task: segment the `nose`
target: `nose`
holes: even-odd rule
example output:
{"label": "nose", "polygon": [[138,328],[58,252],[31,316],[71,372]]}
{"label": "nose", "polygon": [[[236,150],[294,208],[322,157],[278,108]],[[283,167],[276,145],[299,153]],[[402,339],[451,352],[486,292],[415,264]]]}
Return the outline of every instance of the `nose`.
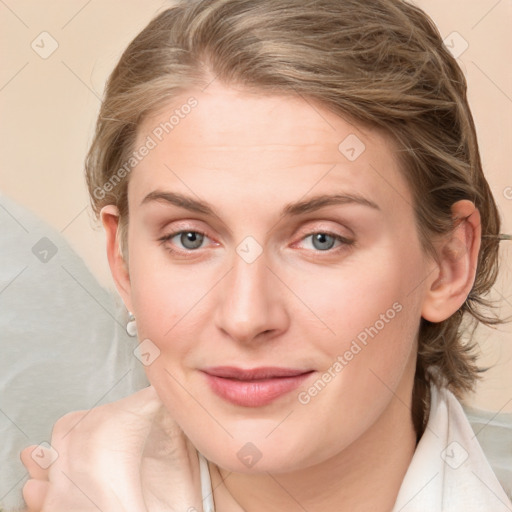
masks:
{"label": "nose", "polygon": [[215,323],[218,328],[237,342],[245,344],[256,343],[272,338],[285,331],[288,327],[289,319],[285,303],[285,288],[270,268],[264,252],[255,261],[248,263],[235,252],[232,268],[221,282],[215,316]]}

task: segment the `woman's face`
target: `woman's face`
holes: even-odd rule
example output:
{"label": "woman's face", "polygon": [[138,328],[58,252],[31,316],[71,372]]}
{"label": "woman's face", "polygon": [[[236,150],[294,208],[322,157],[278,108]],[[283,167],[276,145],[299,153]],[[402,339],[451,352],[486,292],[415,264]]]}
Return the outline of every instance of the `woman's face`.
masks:
{"label": "woman's face", "polygon": [[416,337],[432,266],[423,254],[415,225],[411,194],[399,171],[391,141],[374,131],[363,130],[300,96],[264,96],[235,90],[213,83],[203,91],[191,90],[140,126],[136,146],[140,161],[131,173],[128,192],[129,210],[129,285],[124,298],[128,307],[135,313],[143,359],[150,382],[196,448],[221,467],[236,471],[283,471],[304,468],[333,457],[382,424],[392,409],[408,419],[417,348]]}

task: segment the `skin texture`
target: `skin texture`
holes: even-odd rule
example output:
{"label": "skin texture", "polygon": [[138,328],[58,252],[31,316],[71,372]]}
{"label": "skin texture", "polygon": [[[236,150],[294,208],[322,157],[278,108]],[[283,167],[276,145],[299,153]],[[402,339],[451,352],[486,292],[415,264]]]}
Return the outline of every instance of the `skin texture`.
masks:
{"label": "skin texture", "polygon": [[[382,133],[356,126],[300,96],[266,96],[214,83],[204,90],[190,90],[140,125],[136,147],[141,147],[156,128],[193,95],[198,105],[152,148],[129,175],[128,263],[122,260],[119,249],[117,209],[110,204],[101,211],[107,237],[107,252],[115,283],[128,309],[136,315],[138,335],[157,356],[145,370],[162,403],[193,445],[209,459],[217,511],[302,510],[391,510],[416,443],[410,409],[420,317],[440,322],[461,307],[473,284],[480,237],[479,213],[469,200],[454,204],[453,215],[464,219],[451,237],[437,241],[438,262],[427,257],[418,237],[410,193],[394,157],[395,145]],[[201,369],[222,365],[249,368],[275,366],[313,371],[300,387],[265,406],[251,408],[230,404],[212,392]],[[349,202],[291,216],[281,215],[286,204],[335,193],[361,197],[378,207]],[[154,191],[179,193],[209,203],[216,214],[193,212],[161,200],[143,200]],[[353,162],[338,147],[347,137],[356,135],[366,148]],[[345,355],[360,334],[373,325],[379,331],[349,359]],[[181,231],[205,233],[194,250]],[[330,369],[331,379],[318,393],[307,392]],[[250,468],[241,456],[250,450],[261,458]],[[262,252],[249,264],[239,249]],[[313,233],[332,233],[322,245],[313,241]],[[332,370],[341,355],[344,363],[341,371]]]}

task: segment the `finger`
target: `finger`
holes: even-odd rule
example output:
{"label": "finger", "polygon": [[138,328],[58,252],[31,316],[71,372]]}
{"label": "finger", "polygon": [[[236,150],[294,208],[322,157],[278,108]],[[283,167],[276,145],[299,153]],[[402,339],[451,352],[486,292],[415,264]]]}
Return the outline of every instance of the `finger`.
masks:
{"label": "finger", "polygon": [[29,479],[25,484],[22,490],[23,498],[28,508],[29,512],[39,512],[42,510],[45,499],[48,492],[49,487],[49,483],[41,480]]}
{"label": "finger", "polygon": [[20,458],[23,464],[26,468],[31,478],[39,480],[48,480],[48,469],[44,468],[42,464],[38,462],[39,459],[43,460],[47,460],[49,456],[49,451],[44,447],[37,445],[31,445],[20,451]]}
{"label": "finger", "polygon": [[[146,510],[142,493],[140,472],[141,458],[144,446],[154,418],[162,404],[154,388],[150,386],[140,391],[120,400],[99,406],[87,411],[75,411],[60,418],[53,427],[51,444],[59,454],[59,458],[49,471],[49,480],[53,483],[45,506],[52,506],[57,510],[78,510],[77,504],[87,498],[88,502],[84,506],[92,505],[102,510],[118,510],[138,512]],[[77,494],[77,488],[81,489],[81,494]],[[72,505],[66,509],[66,502]]]}
{"label": "finger", "polygon": [[[32,477],[38,476],[51,482],[44,504],[47,509],[56,512],[78,510],[95,510],[135,512],[146,510],[141,485],[140,468],[142,452],[155,415],[162,405],[154,387],[150,386],[121,400],[87,410],[68,413],[57,421],[52,430],[51,447],[58,455],[47,471],[41,471],[34,460],[38,454],[44,459],[45,452],[36,451],[40,448],[33,446],[23,450],[22,459]],[[40,504],[41,494],[30,488],[39,484],[32,483],[28,486],[27,497],[35,511]]]}

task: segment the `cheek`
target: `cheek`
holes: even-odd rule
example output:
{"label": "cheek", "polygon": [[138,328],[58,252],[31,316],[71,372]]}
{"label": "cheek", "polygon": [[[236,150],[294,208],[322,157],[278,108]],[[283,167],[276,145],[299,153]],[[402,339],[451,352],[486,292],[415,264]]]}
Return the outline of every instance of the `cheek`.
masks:
{"label": "cheek", "polygon": [[201,298],[205,292],[196,284],[196,280],[190,277],[185,280],[177,278],[170,279],[162,273],[148,271],[142,275],[134,278],[132,284],[132,292],[134,307],[136,314],[139,337],[150,338],[163,350],[171,347],[172,340],[172,350],[177,351],[187,340],[182,336],[184,327],[189,326],[192,319],[201,312]]}
{"label": "cheek", "polygon": [[[387,328],[400,316],[400,311],[409,300],[406,290],[410,291],[406,281],[407,271],[403,272],[401,267],[388,259],[386,264],[381,255],[352,263],[336,269],[321,269],[295,280],[294,292],[308,307],[312,317],[316,315],[318,329],[318,333],[323,335],[328,346],[335,340],[350,340],[359,336],[363,341],[369,330],[374,333],[374,326],[378,331],[391,330]],[[340,350],[344,345],[333,345],[333,349]],[[325,336],[324,327],[330,331],[330,336]],[[297,321],[302,322],[303,315],[297,317]],[[373,261],[381,261],[377,266]]]}
{"label": "cheek", "polygon": [[219,278],[219,271],[207,266],[198,265],[194,268],[188,264],[173,264],[169,262],[165,249],[160,248],[151,255],[146,250],[134,255],[131,275],[132,301],[137,322],[137,328],[140,341],[148,339],[157,347],[161,355],[146,371],[151,382],[168,380],[169,376],[166,371],[170,372],[174,375],[181,374],[184,367],[194,366],[188,355],[194,355],[204,336],[205,328],[210,328],[214,304],[214,288]]}
{"label": "cheek", "polygon": [[[304,338],[309,340],[322,365],[326,380],[333,381],[331,398],[346,400],[349,395],[360,398],[366,403],[382,391],[396,388],[408,362],[414,356],[415,342],[421,316],[421,290],[418,286],[418,276],[424,272],[420,251],[410,253],[407,261],[400,257],[400,247],[382,250],[352,264],[343,266],[335,276],[331,270],[315,272],[315,276],[297,281],[296,295],[301,296],[318,318],[322,320],[327,329],[318,321],[309,324],[310,328]],[[307,330],[306,321],[298,319],[302,330]]]}

